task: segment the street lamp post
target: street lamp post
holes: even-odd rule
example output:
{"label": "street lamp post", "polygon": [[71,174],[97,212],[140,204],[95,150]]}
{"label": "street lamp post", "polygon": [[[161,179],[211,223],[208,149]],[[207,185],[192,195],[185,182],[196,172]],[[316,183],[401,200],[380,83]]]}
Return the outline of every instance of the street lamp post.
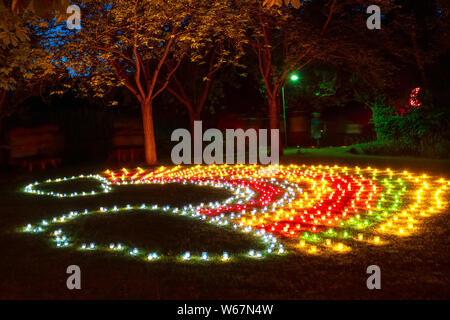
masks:
{"label": "street lamp post", "polygon": [[283,116],[284,134],[284,146],[287,147],[287,132],[286,115],[286,111],[285,94],[285,89],[283,85],[282,90],[282,94],[283,112]]}
{"label": "street lamp post", "polygon": [[[287,147],[288,140],[287,137],[287,130],[286,111],[286,107],[285,92],[285,88],[283,85],[282,90],[282,98],[283,112],[283,116],[284,134],[284,146]],[[299,80],[299,76],[297,74],[293,74],[290,76],[290,80],[294,82]]]}

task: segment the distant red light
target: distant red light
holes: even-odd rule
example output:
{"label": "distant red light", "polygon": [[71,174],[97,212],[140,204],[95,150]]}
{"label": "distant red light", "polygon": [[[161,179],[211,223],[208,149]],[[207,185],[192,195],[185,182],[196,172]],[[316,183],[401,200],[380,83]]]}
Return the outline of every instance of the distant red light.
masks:
{"label": "distant red light", "polygon": [[409,104],[413,107],[420,107],[422,104],[423,103],[419,101],[418,96],[419,93],[421,89],[420,87],[416,87],[418,88],[414,88],[411,93],[410,96]]}

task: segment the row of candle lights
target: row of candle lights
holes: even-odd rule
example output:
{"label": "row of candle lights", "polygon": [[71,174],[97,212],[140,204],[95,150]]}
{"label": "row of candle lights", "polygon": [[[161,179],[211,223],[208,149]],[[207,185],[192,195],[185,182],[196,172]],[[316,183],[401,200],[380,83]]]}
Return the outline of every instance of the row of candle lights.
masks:
{"label": "row of candle lights", "polygon": [[[426,216],[442,211],[444,206],[442,198],[450,182],[442,178],[436,179],[425,175],[417,176],[407,172],[399,173],[389,169],[383,170],[368,168],[364,169],[333,166],[301,166],[295,165],[262,167],[255,165],[211,165],[185,168],[180,166],[169,168],[163,167],[150,171],[140,168],[135,170],[123,169],[119,172],[107,170],[104,175],[93,175],[74,177],[68,179],[87,178],[95,178],[100,182],[105,192],[111,192],[111,185],[156,184],[177,183],[224,188],[232,191],[234,195],[222,203],[191,205],[180,208],[161,207],[154,205],[127,206],[119,209],[116,205],[111,210],[101,206],[100,213],[134,209],[167,211],[197,218],[221,226],[230,226],[263,238],[265,244],[269,243],[264,251],[250,250],[247,256],[260,258],[269,254],[286,252],[276,237],[285,239],[290,247],[313,253],[329,251],[344,252],[351,250],[350,241],[363,241],[374,245],[387,243],[381,240],[380,234],[409,235]],[[74,212],[43,222],[38,226],[26,225],[25,232],[41,232],[52,223],[62,223],[75,217],[86,215],[86,211],[81,214]],[[54,192],[46,193],[38,189],[39,183],[34,183],[25,188],[25,192],[61,197],[83,196],[82,192],[66,195]],[[46,180],[47,183],[66,181],[67,178]],[[406,195],[415,194],[414,200],[403,201]],[[201,256],[202,260],[211,260],[205,251]],[[190,260],[190,252],[183,254],[184,260]],[[151,260],[156,260],[160,256],[149,253]],[[67,238],[57,246],[68,246]],[[137,256],[139,251],[128,253]]]}

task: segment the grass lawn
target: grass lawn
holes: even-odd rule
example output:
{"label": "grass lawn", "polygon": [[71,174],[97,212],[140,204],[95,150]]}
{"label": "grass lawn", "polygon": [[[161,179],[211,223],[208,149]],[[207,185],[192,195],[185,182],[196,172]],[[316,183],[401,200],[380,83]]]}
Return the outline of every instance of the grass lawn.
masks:
{"label": "grass lawn", "polygon": [[[16,232],[18,227],[74,210],[97,209],[101,206],[125,205],[129,203],[154,203],[173,206],[223,200],[229,196],[227,191],[205,187],[169,185],[118,186],[111,193],[81,198],[57,199],[50,197],[25,194],[21,190],[26,184],[38,180],[82,173],[98,173],[107,167],[68,167],[40,172],[16,174],[3,172],[0,187],[0,235],[1,261],[0,298],[5,299],[263,299],[429,299],[450,299],[450,218],[447,199],[445,212],[429,217],[420,230],[408,237],[392,237],[386,247],[357,243],[349,253],[312,255],[295,250],[286,255],[269,257],[261,260],[247,259],[226,262],[176,261],[168,259],[152,262],[96,251],[88,252],[64,248],[55,249],[46,236]],[[105,242],[123,241],[141,247],[149,246],[174,257],[186,251],[198,254],[204,251],[213,254],[245,252],[260,245],[253,239],[240,232],[225,230],[203,222],[154,211],[131,211],[124,215],[85,217],[69,223],[65,228],[78,238],[86,241]],[[354,165],[398,169],[450,177],[450,161],[410,158],[372,157],[347,154],[341,147],[316,150],[302,149],[301,155],[290,149],[282,159],[282,163]],[[66,287],[66,267],[73,264],[79,265],[82,273],[82,290],[69,291]],[[382,290],[368,290],[366,286],[366,267],[375,264],[381,267]],[[98,182],[84,181],[60,184],[58,191],[98,190]]]}

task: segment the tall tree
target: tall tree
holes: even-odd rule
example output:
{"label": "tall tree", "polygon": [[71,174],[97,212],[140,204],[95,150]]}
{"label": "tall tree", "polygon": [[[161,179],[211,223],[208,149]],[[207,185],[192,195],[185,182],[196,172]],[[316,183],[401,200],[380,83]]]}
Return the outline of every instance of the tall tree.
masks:
{"label": "tall tree", "polygon": [[[289,6],[278,7],[281,2],[251,0],[243,2],[243,6],[248,12],[252,19],[249,25],[249,43],[257,58],[259,72],[264,84],[267,100],[270,123],[270,129],[279,128],[280,122],[280,112],[281,90],[288,80],[290,74],[297,73],[313,62],[322,62],[337,65],[346,63],[347,68],[357,68],[369,75],[371,66],[379,58],[372,54],[371,47],[362,45],[362,40],[366,40],[364,33],[367,32],[366,23],[367,15],[361,1],[335,1],[325,1],[317,0],[305,2],[301,2],[300,10],[296,10],[292,2]],[[383,1],[383,6],[388,12],[392,6],[392,0]],[[377,0],[374,4],[382,2]]]}
{"label": "tall tree", "polygon": [[448,2],[435,0],[425,1],[411,1],[399,0],[400,7],[394,12],[395,16],[390,17],[389,26],[391,33],[390,41],[385,45],[386,49],[390,51],[399,64],[417,70],[420,79],[416,85],[424,86],[428,89],[431,84],[431,80],[429,77],[430,70],[426,70],[441,56],[450,51],[450,41],[441,41],[450,37],[449,25],[450,21],[449,10],[450,6]]}
{"label": "tall tree", "polygon": [[318,31],[312,19],[307,20],[299,16],[289,8],[285,8],[279,9],[274,6],[266,6],[260,1],[252,0],[245,5],[252,19],[250,26],[250,45],[257,58],[258,68],[261,77],[263,81],[268,104],[268,110],[271,129],[278,129],[280,124],[280,94],[283,86],[289,73],[299,71],[311,61],[311,56],[320,54],[316,47],[318,40],[317,34],[324,32],[335,10],[335,0],[330,6],[328,17],[321,31]]}
{"label": "tall tree", "polygon": [[144,130],[146,163],[155,164],[157,159],[153,118],[153,103],[155,98],[166,89],[171,78],[191,49],[204,47],[211,41],[207,26],[219,21],[227,1],[223,0],[208,1],[204,0],[193,1],[187,0],[128,0],[122,1],[90,0],[84,2],[82,7],[83,17],[81,30],[72,34],[69,38],[60,36],[56,33],[49,36],[48,43],[56,44],[53,49],[57,52],[66,66],[75,74],[87,76],[89,85],[93,88],[105,91],[111,86],[125,86],[137,99],[140,105]]}
{"label": "tall tree", "polygon": [[[246,36],[247,25],[249,18],[245,15],[239,13],[233,2],[224,2],[220,1],[215,3],[214,11],[220,14],[220,19],[211,21],[207,24],[199,26],[198,33],[208,35],[209,39],[199,46],[191,47],[184,62],[177,71],[173,75],[167,89],[175,98],[187,108],[190,120],[190,125],[192,130],[194,121],[200,120],[200,115],[208,99],[214,78],[219,70],[225,66],[232,66],[240,68],[245,68],[240,62],[240,58],[245,54],[244,47],[248,42]],[[212,13],[204,12],[203,14],[207,15]],[[211,10],[206,7],[202,10]],[[186,81],[187,77],[191,80]]]}
{"label": "tall tree", "polygon": [[[54,74],[54,70],[48,54],[40,45],[39,40],[31,26],[39,23],[37,17],[29,14],[20,16],[11,11],[9,7],[0,0],[0,15],[2,18],[0,21],[0,125],[3,118],[12,112],[22,98],[30,94],[42,80]],[[12,99],[14,92],[20,88],[20,98],[16,96]],[[7,103],[9,95],[12,103]]]}

